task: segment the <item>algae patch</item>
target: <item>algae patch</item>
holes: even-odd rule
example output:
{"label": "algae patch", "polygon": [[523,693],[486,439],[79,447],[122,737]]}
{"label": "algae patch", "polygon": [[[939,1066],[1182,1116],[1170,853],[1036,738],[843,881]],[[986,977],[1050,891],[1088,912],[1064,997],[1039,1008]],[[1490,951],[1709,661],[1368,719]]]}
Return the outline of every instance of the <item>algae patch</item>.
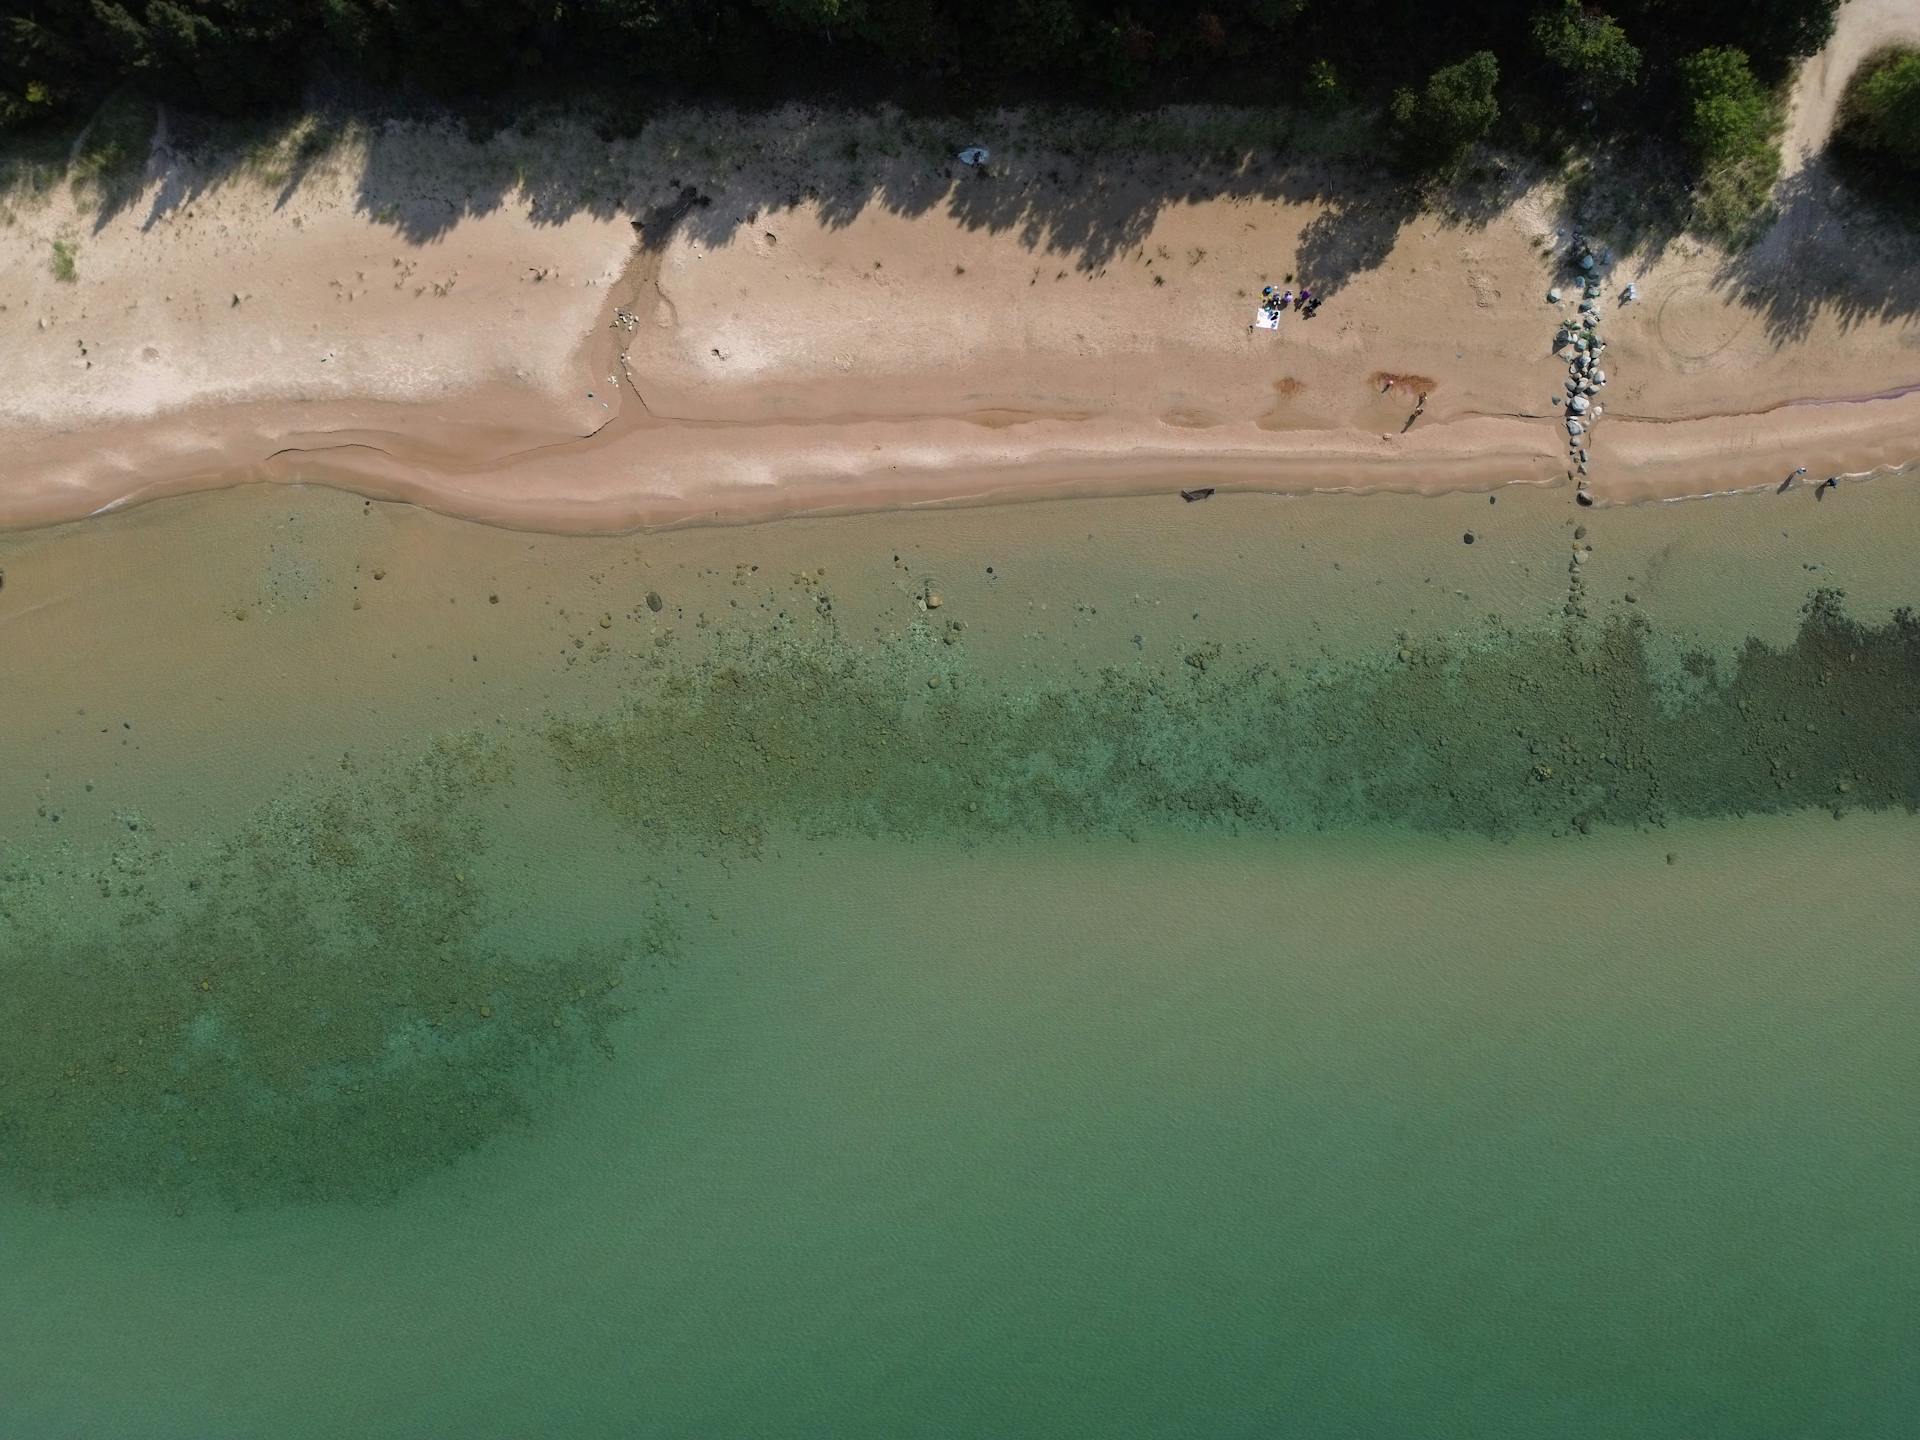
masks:
{"label": "algae patch", "polygon": [[1311,667],[1276,667],[1251,649],[1199,643],[1168,668],[1137,665],[1022,689],[996,684],[958,663],[928,677],[926,655],[909,643],[858,650],[831,636],[776,645],[749,645],[635,690],[617,714],[556,717],[546,735],[567,782],[643,832],[749,847],[772,825],[823,834],[1127,833],[1154,825],[1278,832],[1379,824],[1497,836],[1806,808],[1915,807],[1920,799],[1920,624],[1907,610],[1872,629],[1849,620],[1835,591],[1811,596],[1793,642],[1780,648],[1751,640],[1725,675],[1703,659],[1679,685],[1653,661],[1650,622],[1630,613],[1527,631],[1491,624],[1484,633]]}
{"label": "algae patch", "polygon": [[31,901],[23,862],[10,861],[3,979],[9,1000],[0,1021],[0,1179],[28,1194],[54,1200],[129,1189],[184,1204],[205,1199],[236,1207],[304,1201],[384,1199],[532,1114],[542,1088],[607,1039],[623,965],[650,937],[619,945],[565,943],[510,954],[485,936],[488,904],[470,878],[489,843],[479,804],[507,779],[500,746],[451,739],[418,761],[314,797],[276,802],[206,861],[179,871],[122,860],[85,929]]}
{"label": "algae patch", "polygon": [[[1806,809],[1920,808],[1920,623],[1909,610],[1864,627],[1826,590],[1811,596],[1793,639],[1714,660],[1635,613],[1396,644],[1314,665],[1274,663],[1257,646],[1196,641],[1168,663],[1016,675],[974,664],[952,629],[857,646],[836,632],[723,635],[700,661],[656,653],[636,669],[617,708],[555,712],[535,727],[441,740],[424,757],[365,770],[270,805],[201,860],[167,858],[135,827],[75,895],[59,895],[51,853],[0,860],[0,1183],[54,1200],[117,1191],[235,1206],[384,1199],[528,1119],[610,1039],[633,963],[671,953],[685,899],[648,881],[698,850],[748,855],[780,834],[934,836],[984,842],[1001,835],[1135,835],[1159,828],[1267,834],[1377,825],[1493,836],[1557,836],[1613,825]],[[580,837],[611,816],[592,852],[608,885],[568,901],[520,881],[545,840],[508,819],[530,809]]]}

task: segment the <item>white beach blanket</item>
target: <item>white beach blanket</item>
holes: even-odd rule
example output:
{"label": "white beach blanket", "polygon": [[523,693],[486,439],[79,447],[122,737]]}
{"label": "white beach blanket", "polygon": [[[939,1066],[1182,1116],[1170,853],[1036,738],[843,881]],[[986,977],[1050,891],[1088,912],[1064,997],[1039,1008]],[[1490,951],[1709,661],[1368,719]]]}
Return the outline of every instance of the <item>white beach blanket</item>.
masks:
{"label": "white beach blanket", "polygon": [[1270,313],[1264,308],[1259,308],[1256,313],[1256,319],[1252,328],[1267,330],[1278,330],[1280,322],[1280,317],[1278,313]]}

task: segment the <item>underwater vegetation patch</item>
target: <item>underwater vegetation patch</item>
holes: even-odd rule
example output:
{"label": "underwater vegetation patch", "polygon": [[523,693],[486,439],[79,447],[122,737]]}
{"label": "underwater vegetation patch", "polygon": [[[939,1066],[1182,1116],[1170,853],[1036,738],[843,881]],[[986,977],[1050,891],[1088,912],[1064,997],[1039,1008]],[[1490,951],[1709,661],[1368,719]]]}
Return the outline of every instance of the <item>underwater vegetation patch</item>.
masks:
{"label": "underwater vegetation patch", "polygon": [[[648,937],[620,946],[566,945],[508,954],[483,936],[487,903],[470,879],[490,840],[475,803],[507,778],[503,748],[458,738],[439,743],[426,758],[310,798],[279,801],[186,875],[116,871],[118,899],[79,932],[29,905],[6,907],[0,1019],[0,1181],[32,1196],[59,1200],[130,1189],[184,1205],[203,1200],[235,1207],[307,1201],[381,1200],[528,1117],[540,1085],[607,1040],[624,964]],[[6,879],[15,895],[29,878],[17,856]]]}
{"label": "underwater vegetation patch", "polygon": [[[178,1206],[382,1201],[526,1121],[611,1040],[634,961],[674,953],[680,897],[639,881],[624,935],[583,944],[558,903],[487,879],[524,859],[499,820],[510,797],[611,814],[641,857],[753,853],[771,833],[989,839],[997,835],[1134,835],[1161,828],[1268,834],[1376,825],[1501,837],[1805,809],[1920,809],[1920,621],[1906,609],[1875,626],[1853,621],[1837,591],[1813,593],[1792,639],[1714,660],[1635,614],[1419,642],[1310,667],[1274,665],[1252,645],[1196,644],[1176,660],[1012,683],[971,664],[963,647],[923,633],[863,647],[834,632],[723,641],[709,659],[657,659],[614,708],[555,713],[533,728],[443,739],[426,754],[275,801],[203,859],[169,870],[124,854],[98,871],[99,904],[48,901],[47,865],[21,852],[0,862],[0,1184],[41,1199],[135,1191]],[[502,932],[500,909],[538,904],[537,925]],[[1655,654],[1685,657],[1669,674]]]}
{"label": "underwater vegetation patch", "polygon": [[1822,807],[1834,809],[1920,805],[1920,624],[1908,610],[1873,628],[1849,619],[1838,591],[1812,594],[1793,641],[1779,648],[1752,639],[1725,672],[1703,655],[1678,687],[1650,659],[1650,623],[1637,615],[1424,643],[1313,670],[1280,669],[1248,651],[1201,644],[1170,669],[1112,667],[1077,682],[1011,690],[955,666],[934,672],[911,648],[852,649],[831,638],[755,648],[637,692],[617,714],[556,717],[546,735],[566,781],[641,831],[750,846],[770,823],[817,833],[1127,832],[1153,825],[1275,832],[1380,824],[1497,836]]}

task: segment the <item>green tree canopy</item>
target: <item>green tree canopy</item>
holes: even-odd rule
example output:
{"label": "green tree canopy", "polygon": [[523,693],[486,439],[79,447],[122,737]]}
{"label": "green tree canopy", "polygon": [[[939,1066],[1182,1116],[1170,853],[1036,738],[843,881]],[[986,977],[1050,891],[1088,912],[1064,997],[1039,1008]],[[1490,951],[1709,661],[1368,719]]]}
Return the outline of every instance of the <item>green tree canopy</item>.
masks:
{"label": "green tree canopy", "polygon": [[1748,231],[1766,210],[1780,172],[1780,155],[1773,138],[1781,116],[1771,95],[1754,76],[1746,52],[1732,47],[1708,47],[1683,58],[1678,69],[1685,97],[1683,132],[1699,167],[1693,196],[1696,222],[1723,236],[1737,236]]}
{"label": "green tree canopy", "polygon": [[1920,51],[1897,52],[1863,69],[1847,96],[1845,122],[1848,137],[1859,146],[1882,154],[1908,168],[1920,171]]}
{"label": "green tree canopy", "polygon": [[1423,168],[1443,169],[1457,164],[1469,147],[1489,134],[1500,113],[1494,94],[1499,74],[1498,58],[1490,51],[1479,51],[1456,63],[1436,70],[1419,92],[1405,87],[1393,96],[1390,113],[1403,155],[1412,163]]}
{"label": "green tree canopy", "polygon": [[1686,96],[1684,135],[1699,157],[1708,162],[1731,157],[1759,142],[1764,143],[1772,122],[1772,110],[1766,92],[1752,73],[1746,52],[1734,47],[1708,47],[1681,60],[1679,72]]}
{"label": "green tree canopy", "polygon": [[1618,23],[1609,15],[1587,9],[1576,0],[1562,0],[1561,6],[1536,14],[1531,27],[1535,44],[1547,58],[1566,73],[1582,93],[1596,100],[1606,99],[1635,84],[1643,57]]}

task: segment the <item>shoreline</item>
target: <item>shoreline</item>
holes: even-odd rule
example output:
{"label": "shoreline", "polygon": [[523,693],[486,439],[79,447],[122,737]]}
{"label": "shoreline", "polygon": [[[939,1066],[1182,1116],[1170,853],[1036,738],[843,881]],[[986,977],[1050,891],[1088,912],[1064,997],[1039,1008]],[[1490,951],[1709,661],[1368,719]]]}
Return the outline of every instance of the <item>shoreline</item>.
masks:
{"label": "shoreline", "polygon": [[[703,172],[666,122],[657,137],[606,145],[567,125],[479,144],[439,127],[399,124],[359,137],[277,189],[217,156],[172,149],[162,119],[135,201],[111,211],[71,184],[25,202],[0,237],[0,318],[16,339],[0,356],[0,530],[56,525],[184,493],[265,481],[321,485],[511,529],[604,533],[878,510],[1212,488],[1272,493],[1436,493],[1584,483],[1599,507],[1770,488],[1803,465],[1813,478],[1899,471],[1920,460],[1920,305],[1908,301],[1920,241],[1840,219],[1734,257],[1682,236],[1609,261],[1608,294],[1632,280],[1640,303],[1606,306],[1609,387],[1585,472],[1569,456],[1555,343],[1569,218],[1550,179],[1506,171],[1501,206],[1475,219],[1393,210],[1362,176],[1278,157],[1198,183],[1176,158],[1077,159],[1039,150],[1001,152],[990,175],[959,173],[941,153],[898,154],[826,190],[846,137],[883,133],[886,118],[792,112],[758,120]],[[537,154],[615,186],[597,203],[541,209],[515,179]],[[1247,326],[1263,283],[1313,283],[1324,313],[1257,334]],[[75,276],[52,274],[45,246],[81,234]]]}
{"label": "shoreline", "polygon": [[[1493,492],[1515,485],[1573,490],[1550,417],[1464,417],[1420,425],[1403,436],[1347,429],[1264,432],[1250,425],[1186,430],[1163,423],[1036,419],[995,426],[950,416],[803,425],[639,424],[622,415],[591,434],[568,438],[451,418],[443,407],[419,418],[381,406],[357,424],[271,434],[242,422],[220,437],[220,414],[172,416],[114,437],[110,449],[77,434],[12,448],[6,470],[43,479],[38,487],[11,482],[0,500],[0,530],[34,529],[122,511],[153,500],[262,482],[322,486],[502,528],[554,534],[608,534],[886,510],[1166,493],[1197,487],[1272,495]],[[1889,395],[1789,401],[1759,414],[1670,421],[1615,416],[1607,424],[1610,464],[1590,488],[1597,507],[1775,490],[1799,453],[1813,478],[1900,474],[1920,460],[1920,389]],[[492,455],[460,452],[476,439],[499,446]]]}

